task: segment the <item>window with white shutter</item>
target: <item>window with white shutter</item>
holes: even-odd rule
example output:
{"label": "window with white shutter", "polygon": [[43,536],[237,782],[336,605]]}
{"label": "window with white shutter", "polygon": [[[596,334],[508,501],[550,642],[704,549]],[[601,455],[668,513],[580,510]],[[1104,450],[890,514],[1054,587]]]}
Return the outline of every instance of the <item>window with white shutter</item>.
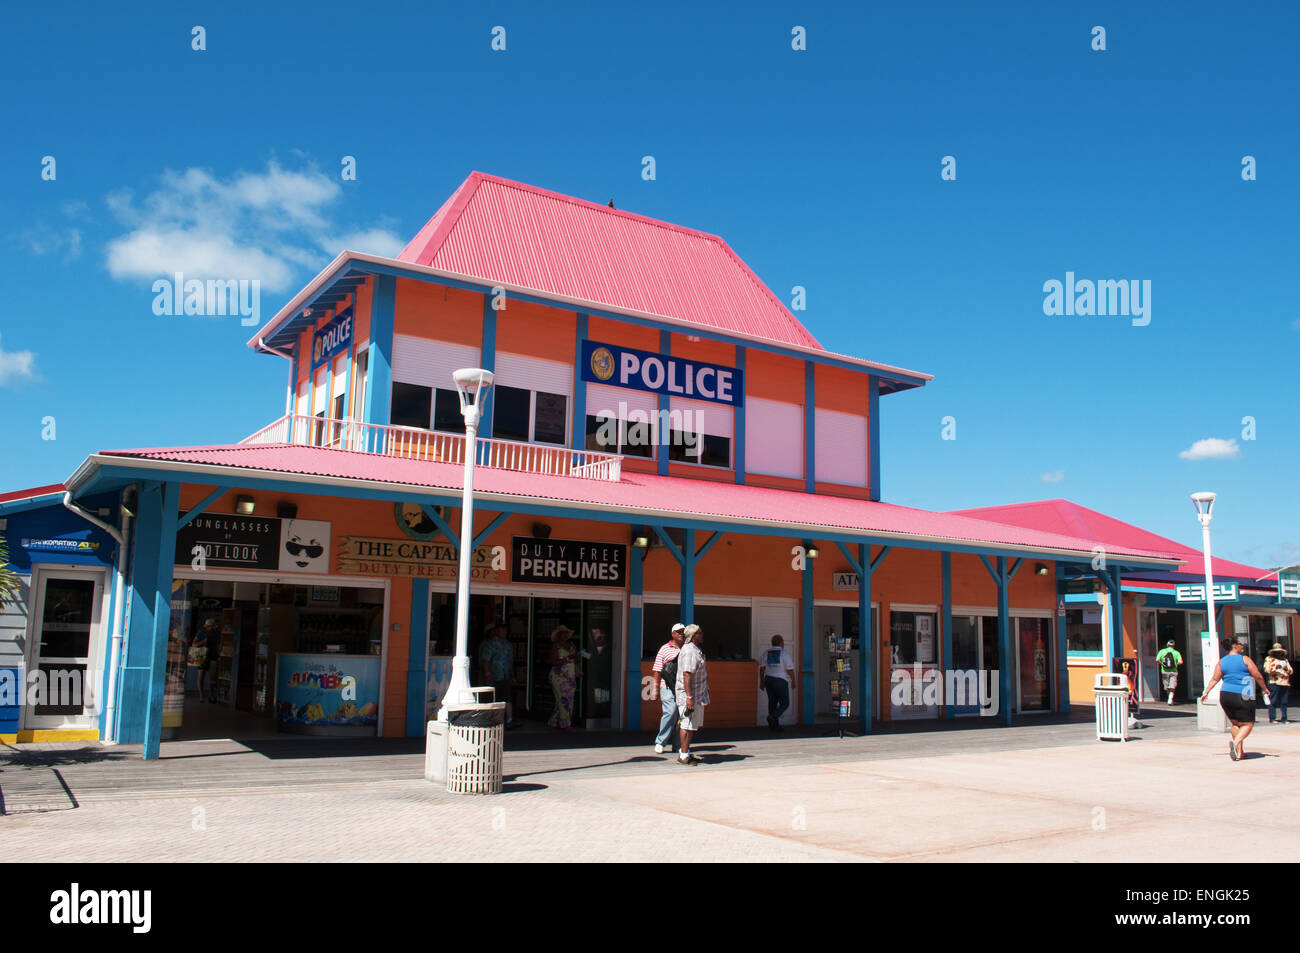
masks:
{"label": "window with white shutter", "polygon": [[818,408],[815,413],[816,431],[815,464],[817,481],[863,487],[867,486],[867,420],[865,416]]}
{"label": "window with white shutter", "polygon": [[794,478],[804,477],[804,410],[803,405],[750,397],[746,400],[745,419],[745,438],[746,472],[755,474]]}

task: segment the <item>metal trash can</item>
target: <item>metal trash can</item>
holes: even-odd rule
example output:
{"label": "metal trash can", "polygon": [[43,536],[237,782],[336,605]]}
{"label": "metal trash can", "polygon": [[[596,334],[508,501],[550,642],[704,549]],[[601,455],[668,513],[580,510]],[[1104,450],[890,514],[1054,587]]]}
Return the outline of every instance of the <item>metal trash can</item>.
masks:
{"label": "metal trash can", "polygon": [[482,703],[447,706],[445,779],[447,792],[461,794],[489,794],[500,793],[502,785],[505,702],[488,702]]}
{"label": "metal trash can", "polygon": [[1129,699],[1130,689],[1127,676],[1123,674],[1110,673],[1095,675],[1094,684],[1097,740],[1114,740],[1127,741],[1129,729]]}

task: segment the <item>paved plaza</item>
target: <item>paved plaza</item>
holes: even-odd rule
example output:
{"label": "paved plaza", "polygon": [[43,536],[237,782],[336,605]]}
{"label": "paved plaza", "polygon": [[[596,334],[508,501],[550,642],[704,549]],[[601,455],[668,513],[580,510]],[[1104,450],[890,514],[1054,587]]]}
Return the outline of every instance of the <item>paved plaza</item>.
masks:
{"label": "paved plaza", "polygon": [[13,746],[0,753],[0,829],[9,859],[63,861],[473,861],[478,860],[657,861],[666,843],[688,844],[696,859],[710,861],[1204,861],[1212,843],[1215,861],[1258,859],[1283,837],[1300,836],[1300,824],[1279,808],[1300,783],[1300,728],[1259,724],[1240,764],[1227,758],[1227,737],[1197,732],[1187,712],[1154,712],[1130,743],[1096,742],[1086,711],[1053,721],[1022,719],[1013,727],[927,727],[857,738],[739,732],[700,741],[698,767],[680,767],[628,734],[591,738],[512,734],[507,745],[505,791],[494,797],[453,796],[422,779],[423,745],[418,741],[189,741],[164,744],[160,761],[143,763],[136,748],[82,744]]}

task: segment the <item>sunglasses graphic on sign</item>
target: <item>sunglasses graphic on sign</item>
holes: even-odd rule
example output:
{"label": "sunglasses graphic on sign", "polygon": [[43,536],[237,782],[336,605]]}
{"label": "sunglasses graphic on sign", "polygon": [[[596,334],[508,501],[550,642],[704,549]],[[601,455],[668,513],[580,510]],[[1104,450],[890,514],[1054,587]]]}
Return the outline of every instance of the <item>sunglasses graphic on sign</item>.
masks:
{"label": "sunglasses graphic on sign", "polygon": [[320,572],[327,572],[330,534],[330,523],[322,521],[287,519],[282,528],[282,549],[280,561],[280,569]]}

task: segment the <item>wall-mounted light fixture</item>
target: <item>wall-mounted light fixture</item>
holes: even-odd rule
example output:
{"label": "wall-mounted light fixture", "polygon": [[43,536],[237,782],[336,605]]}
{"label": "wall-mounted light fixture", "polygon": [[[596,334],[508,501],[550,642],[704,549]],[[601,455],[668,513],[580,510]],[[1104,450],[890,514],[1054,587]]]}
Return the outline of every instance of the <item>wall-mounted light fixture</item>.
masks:
{"label": "wall-mounted light fixture", "polygon": [[1035,563],[1035,574],[1039,576],[1044,576],[1048,575],[1049,571],[1048,567],[1042,563]]}
{"label": "wall-mounted light fixture", "polygon": [[251,496],[241,495],[237,497],[236,506],[236,512],[241,515],[252,515],[255,511],[255,501]]}
{"label": "wall-mounted light fixture", "polygon": [[820,553],[819,549],[815,545],[811,545],[806,548],[806,556],[810,559],[817,559]]}
{"label": "wall-mounted light fixture", "polygon": [[638,532],[633,534],[632,539],[632,546],[641,549],[648,549],[650,545],[650,538],[647,534]]}
{"label": "wall-mounted light fixture", "polygon": [[532,523],[532,533],[535,538],[544,539],[548,539],[552,531],[551,527],[547,524],[539,522]]}
{"label": "wall-mounted light fixture", "polygon": [[296,503],[289,501],[281,501],[277,503],[277,517],[284,519],[294,519],[297,515],[298,507]]}

